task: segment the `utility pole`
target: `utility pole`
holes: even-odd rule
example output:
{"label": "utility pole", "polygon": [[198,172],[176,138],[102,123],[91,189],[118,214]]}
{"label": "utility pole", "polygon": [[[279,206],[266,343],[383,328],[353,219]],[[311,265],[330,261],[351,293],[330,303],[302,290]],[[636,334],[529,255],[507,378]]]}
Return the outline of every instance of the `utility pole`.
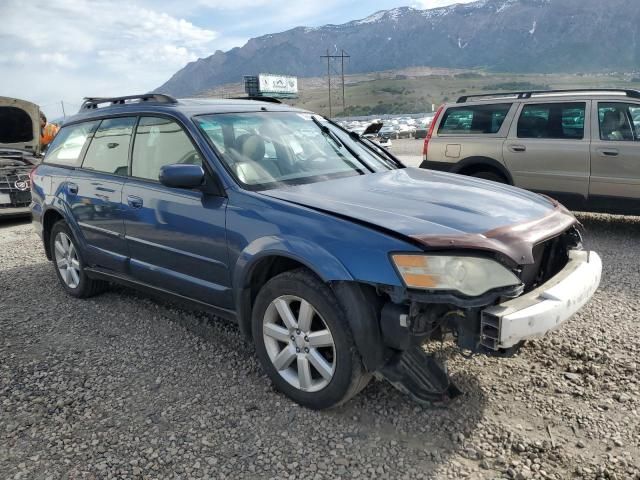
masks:
{"label": "utility pole", "polygon": [[331,92],[331,80],[330,63],[331,57],[329,54],[329,49],[327,49],[327,62],[328,84],[328,89],[329,111],[329,118],[332,118],[332,111]]}
{"label": "utility pole", "polygon": [[341,68],[342,96],[342,106],[344,111],[346,107],[345,92],[344,69],[344,58],[351,58],[342,48],[340,55],[329,55],[329,49],[327,49],[326,55],[322,55],[321,58],[326,58],[327,60],[328,93],[329,105],[329,117],[332,117],[331,85],[331,61],[334,59],[341,58]]}
{"label": "utility pole", "polygon": [[344,112],[346,108],[345,97],[345,92],[344,71],[344,64],[345,52],[343,48],[341,51],[341,69],[342,91],[342,100],[343,112]]}

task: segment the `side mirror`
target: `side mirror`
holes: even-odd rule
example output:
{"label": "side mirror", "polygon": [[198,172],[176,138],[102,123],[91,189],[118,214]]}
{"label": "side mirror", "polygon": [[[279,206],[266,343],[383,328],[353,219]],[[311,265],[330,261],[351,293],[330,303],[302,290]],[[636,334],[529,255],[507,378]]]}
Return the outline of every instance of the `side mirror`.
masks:
{"label": "side mirror", "polygon": [[179,188],[196,188],[204,185],[205,173],[201,165],[183,164],[173,164],[171,165],[165,165],[160,169],[159,178],[160,183],[168,187]]}

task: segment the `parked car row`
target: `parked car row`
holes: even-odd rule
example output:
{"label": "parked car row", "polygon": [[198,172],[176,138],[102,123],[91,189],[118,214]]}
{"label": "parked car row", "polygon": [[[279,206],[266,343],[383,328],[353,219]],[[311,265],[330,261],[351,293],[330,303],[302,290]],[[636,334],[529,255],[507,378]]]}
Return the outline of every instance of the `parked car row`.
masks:
{"label": "parked car row", "polygon": [[338,122],[342,127],[361,135],[368,126],[374,123],[383,123],[383,127],[379,133],[379,137],[387,139],[416,138],[425,138],[427,129],[433,118],[433,114],[421,118],[415,119],[411,117],[400,117],[382,120],[376,119],[365,121],[340,121]]}

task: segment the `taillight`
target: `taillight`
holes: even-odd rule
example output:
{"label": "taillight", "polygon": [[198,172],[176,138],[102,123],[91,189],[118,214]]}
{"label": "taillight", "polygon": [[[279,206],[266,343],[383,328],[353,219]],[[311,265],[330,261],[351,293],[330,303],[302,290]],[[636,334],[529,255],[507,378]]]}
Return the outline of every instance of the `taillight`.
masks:
{"label": "taillight", "polygon": [[441,114],[444,109],[444,105],[441,105],[436,112],[429,127],[427,134],[424,141],[423,152],[424,160],[427,160],[428,146],[430,140],[434,131],[437,122]]}
{"label": "taillight", "polygon": [[36,166],[30,171],[29,176],[29,185],[31,189],[33,185],[35,172],[37,168],[37,166]]}

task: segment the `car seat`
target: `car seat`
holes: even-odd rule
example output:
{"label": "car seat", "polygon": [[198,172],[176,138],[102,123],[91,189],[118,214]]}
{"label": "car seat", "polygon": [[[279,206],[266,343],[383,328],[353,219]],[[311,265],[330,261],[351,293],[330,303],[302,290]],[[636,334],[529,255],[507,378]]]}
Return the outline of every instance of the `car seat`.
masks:
{"label": "car seat", "polygon": [[624,136],[620,129],[621,124],[620,120],[620,116],[618,111],[607,111],[604,115],[602,123],[601,132],[602,139],[607,140],[617,141],[624,140]]}

